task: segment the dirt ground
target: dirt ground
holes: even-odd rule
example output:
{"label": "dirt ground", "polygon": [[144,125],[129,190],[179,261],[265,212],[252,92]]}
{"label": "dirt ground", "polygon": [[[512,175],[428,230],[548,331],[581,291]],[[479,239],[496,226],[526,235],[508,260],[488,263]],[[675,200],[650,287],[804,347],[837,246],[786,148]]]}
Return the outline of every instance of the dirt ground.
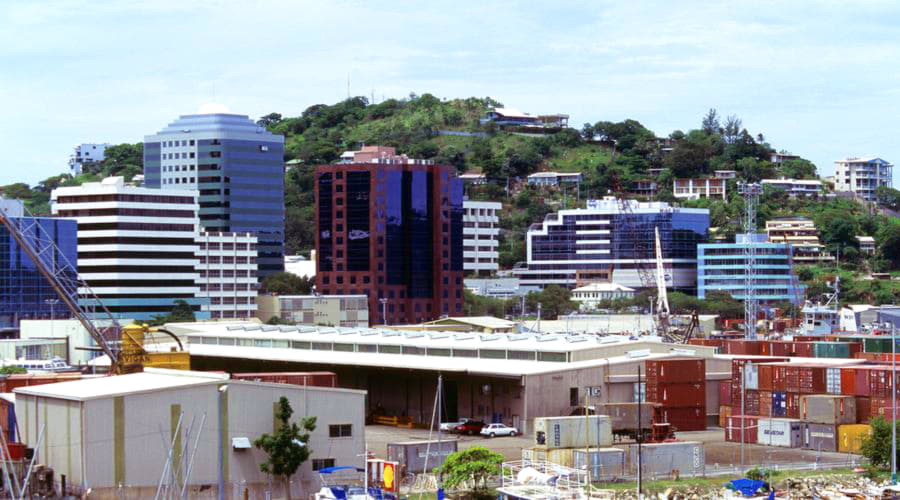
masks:
{"label": "dirt ground", "polygon": [[[858,456],[841,453],[818,452],[807,450],[746,444],[744,448],[744,464],[748,467],[756,465],[767,467],[791,464],[823,465],[838,464],[846,465],[854,460],[859,461]],[[728,469],[740,464],[740,443],[724,442],[724,430],[715,428],[704,431],[677,433],[676,437],[681,440],[704,442],[707,468],[707,474],[718,468]],[[531,436],[484,438],[477,436],[463,436],[443,434],[441,439],[457,439],[459,449],[466,449],[475,446],[482,446],[503,454],[507,460],[521,460],[521,449],[534,445]],[[429,434],[428,430],[399,428],[377,425],[366,426],[366,440],[371,452],[381,458],[386,458],[387,443],[420,440],[428,440]],[[620,447],[626,447],[628,443],[615,443]],[[437,439],[436,432],[431,439]]]}

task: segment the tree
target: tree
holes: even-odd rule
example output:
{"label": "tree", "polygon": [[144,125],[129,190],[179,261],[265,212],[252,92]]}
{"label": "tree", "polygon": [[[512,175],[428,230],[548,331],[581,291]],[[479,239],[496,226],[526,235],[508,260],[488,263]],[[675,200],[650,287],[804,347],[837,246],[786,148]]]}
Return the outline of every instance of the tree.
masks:
{"label": "tree", "polygon": [[894,210],[900,210],[900,191],[891,187],[885,186],[879,186],[876,190],[876,196],[878,201],[881,205]]}
{"label": "tree", "polygon": [[291,500],[290,487],[290,478],[304,462],[308,459],[312,452],[309,446],[310,433],[316,429],[316,417],[305,417],[300,420],[300,425],[290,422],[293,410],[287,398],[283,396],[279,399],[275,417],[280,424],[273,434],[265,433],[254,441],[254,445],[268,455],[268,459],[259,465],[261,472],[281,478],[284,482],[287,500]]}
{"label": "tree", "polygon": [[170,313],[166,315],[156,316],[152,323],[155,325],[159,325],[168,323],[193,322],[196,320],[192,307],[185,300],[179,299],[174,302],[174,306]]}
{"label": "tree", "polygon": [[862,455],[867,458],[872,466],[879,468],[885,468],[889,466],[891,462],[891,438],[892,432],[891,425],[883,417],[879,416],[870,420],[871,434],[865,437],[862,442],[861,451]]}
{"label": "tree", "polygon": [[314,283],[313,279],[285,272],[268,275],[262,282],[260,291],[267,294],[278,295],[307,295],[311,293]]}
{"label": "tree", "polygon": [[15,366],[5,366],[0,368],[0,375],[23,374],[27,373],[27,369],[21,367]]}
{"label": "tree", "polygon": [[721,129],[721,134],[727,144],[734,144],[741,135],[742,125],[742,120],[735,115],[729,115]]}
{"label": "tree", "polygon": [[541,306],[541,313],[543,318],[553,318],[570,313],[578,308],[578,304],[571,300],[571,290],[556,285],[550,285],[539,292],[531,292],[526,297],[526,301],[527,307],[531,310],[536,310],[538,302]]}
{"label": "tree", "polygon": [[707,134],[711,135],[713,134],[717,134],[721,128],[717,112],[713,107],[708,112],[704,117],[701,124],[701,130]]}
{"label": "tree", "polygon": [[504,458],[502,454],[480,447],[473,447],[466,450],[455,452],[449,455],[443,465],[436,470],[444,476],[444,485],[448,488],[454,488],[471,479],[473,485],[470,498],[479,499],[489,499],[495,496],[488,491],[487,482],[491,477],[499,475],[501,471],[501,465]]}
{"label": "tree", "polygon": [[880,228],[876,234],[876,240],[878,245],[878,249],[881,256],[891,262],[892,266],[896,269],[900,264],[900,223],[896,222],[892,222],[884,225]]}
{"label": "tree", "polygon": [[268,128],[272,126],[276,125],[282,121],[282,114],[272,112],[260,118],[257,122],[258,125]]}

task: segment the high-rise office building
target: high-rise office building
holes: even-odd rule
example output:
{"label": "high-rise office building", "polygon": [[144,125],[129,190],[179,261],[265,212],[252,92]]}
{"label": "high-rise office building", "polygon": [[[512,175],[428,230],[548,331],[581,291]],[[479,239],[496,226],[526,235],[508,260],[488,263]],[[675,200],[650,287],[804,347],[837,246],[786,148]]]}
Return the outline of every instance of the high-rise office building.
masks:
{"label": "high-rise office building", "polygon": [[892,187],[892,164],[878,157],[850,157],[835,162],[835,191],[842,192],[849,192],[867,201],[875,201],[877,188],[883,186]]}
{"label": "high-rise office building", "polygon": [[211,232],[255,233],[258,238],[258,271],[260,278],[284,270],[284,137],[269,132],[244,115],[224,113],[183,115],[155,135],[146,136],[144,144],[144,183],[146,187],[166,190],[199,189],[199,216],[202,227]]}
{"label": "high-rise office building", "polygon": [[324,295],[349,295],[364,294],[368,296],[370,323],[375,324],[419,323],[443,316],[458,315],[462,313],[463,229],[462,184],[451,167],[395,155],[391,148],[383,148],[382,154],[355,159],[344,157],[344,163],[317,166],[315,188],[316,208],[317,292]]}
{"label": "high-rise office building", "polygon": [[737,300],[743,300],[747,295],[747,280],[748,258],[746,254],[749,246],[753,245],[755,275],[750,288],[761,304],[775,304],[781,302],[800,304],[804,301],[805,290],[793,272],[793,250],[791,245],[783,242],[769,242],[765,234],[736,234],[736,243],[704,244],[698,245],[698,297],[703,300],[711,292],[718,291],[727,293]]}
{"label": "high-rise office building", "polygon": [[623,211],[621,201],[611,197],[600,200],[588,200],[586,208],[569,209],[546,215],[543,222],[534,224],[529,228],[526,237],[527,263],[519,263],[512,272],[520,278],[520,287],[534,289],[553,284],[570,288],[580,287],[594,282],[612,282],[631,288],[640,288],[649,286],[641,280],[639,265],[655,273],[655,229],[659,228],[662,258],[668,286],[680,291],[693,292],[696,286],[697,244],[707,241],[709,225],[709,210],[703,209],[675,208],[664,202],[641,202],[626,200],[629,210]]}
{"label": "high-rise office building", "polygon": [[[21,319],[71,318],[71,314],[62,302],[57,292],[40,273],[33,262],[4,227],[0,225],[0,335],[7,337],[16,337]],[[77,261],[77,227],[75,221],[43,217],[25,219],[20,202],[5,202],[3,204],[4,213],[16,220],[16,225],[24,229],[24,236],[31,244],[45,255],[45,264],[63,277],[61,281],[72,286],[64,292],[71,298],[75,298],[77,293],[75,285]]]}

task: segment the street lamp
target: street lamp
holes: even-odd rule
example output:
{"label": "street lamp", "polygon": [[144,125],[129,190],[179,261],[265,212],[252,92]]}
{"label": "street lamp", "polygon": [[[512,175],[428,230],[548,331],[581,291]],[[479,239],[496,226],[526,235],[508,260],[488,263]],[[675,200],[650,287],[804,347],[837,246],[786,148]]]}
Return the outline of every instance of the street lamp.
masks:
{"label": "street lamp", "polygon": [[388,300],[387,298],[380,298],[379,301],[382,307],[382,318],[384,326],[387,326],[388,324],[386,313]]}
{"label": "street lamp", "polygon": [[50,306],[51,335],[52,338],[54,335],[54,329],[55,309],[55,305],[61,301],[57,298],[44,299],[44,302]]}
{"label": "street lamp", "polygon": [[228,385],[221,385],[218,389],[217,395],[218,407],[218,455],[218,500],[224,500],[225,496],[224,491],[224,443],[223,434],[227,432],[223,428],[223,416],[224,410],[223,405],[224,397],[228,389]]}

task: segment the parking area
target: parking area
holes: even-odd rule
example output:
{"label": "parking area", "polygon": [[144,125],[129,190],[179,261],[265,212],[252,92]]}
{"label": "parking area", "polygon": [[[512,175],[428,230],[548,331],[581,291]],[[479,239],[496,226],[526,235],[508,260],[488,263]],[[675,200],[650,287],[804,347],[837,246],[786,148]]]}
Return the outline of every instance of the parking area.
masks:
{"label": "parking area", "polygon": [[[794,448],[771,447],[752,444],[744,444],[744,463],[746,467],[759,466],[780,466],[803,464],[813,467],[822,466],[848,465],[859,462],[860,456],[842,453],[819,452]],[[741,464],[741,447],[739,443],[728,442],[724,441],[724,431],[716,428],[702,431],[677,433],[676,437],[681,440],[690,441],[700,441],[704,443],[707,469],[709,475],[717,469],[731,469]],[[442,434],[440,439],[456,439],[460,450],[476,446],[482,446],[503,454],[506,460],[521,460],[521,449],[533,446],[532,436],[486,438],[479,436],[461,436],[454,434]],[[366,429],[366,440],[370,451],[380,458],[386,458],[387,443],[423,440],[429,439],[429,430],[411,429],[377,425],[368,425]],[[616,443],[617,447],[627,447],[628,443]],[[431,434],[431,439],[437,439],[438,435],[437,432]]]}

